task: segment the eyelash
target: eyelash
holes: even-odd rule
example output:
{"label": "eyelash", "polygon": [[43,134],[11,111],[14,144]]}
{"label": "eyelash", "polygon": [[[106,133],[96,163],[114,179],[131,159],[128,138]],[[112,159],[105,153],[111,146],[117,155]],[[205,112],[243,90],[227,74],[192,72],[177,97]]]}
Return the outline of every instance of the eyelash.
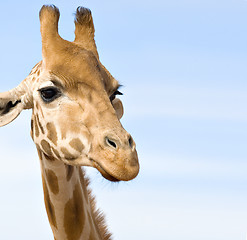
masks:
{"label": "eyelash", "polygon": [[110,101],[112,102],[116,97],[118,95],[123,95],[123,93],[117,90],[110,96]]}

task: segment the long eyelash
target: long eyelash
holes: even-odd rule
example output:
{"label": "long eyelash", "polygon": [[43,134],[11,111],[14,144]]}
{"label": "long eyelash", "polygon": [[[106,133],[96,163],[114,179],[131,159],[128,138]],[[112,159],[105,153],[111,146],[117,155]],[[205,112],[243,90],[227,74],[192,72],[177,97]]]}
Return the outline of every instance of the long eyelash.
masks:
{"label": "long eyelash", "polygon": [[110,97],[110,101],[112,102],[116,97],[116,95],[122,95],[124,94],[119,91],[117,89]]}
{"label": "long eyelash", "polygon": [[123,93],[117,90],[117,91],[114,92],[114,95],[123,95]]}

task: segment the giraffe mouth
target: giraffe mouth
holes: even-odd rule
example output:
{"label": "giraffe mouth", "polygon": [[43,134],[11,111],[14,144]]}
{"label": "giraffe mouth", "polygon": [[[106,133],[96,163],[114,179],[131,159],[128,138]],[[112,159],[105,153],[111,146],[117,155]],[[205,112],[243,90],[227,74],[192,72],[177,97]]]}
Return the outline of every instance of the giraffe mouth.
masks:
{"label": "giraffe mouth", "polygon": [[93,162],[93,167],[95,167],[101,174],[104,178],[112,182],[117,182],[121,181],[110,174],[97,162],[93,159],[89,159]]}

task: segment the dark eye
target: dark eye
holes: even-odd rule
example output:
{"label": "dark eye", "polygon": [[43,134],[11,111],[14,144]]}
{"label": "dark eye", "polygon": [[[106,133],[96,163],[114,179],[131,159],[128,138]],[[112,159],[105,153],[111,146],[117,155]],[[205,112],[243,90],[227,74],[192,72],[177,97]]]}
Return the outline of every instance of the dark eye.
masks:
{"label": "dark eye", "polygon": [[116,95],[122,95],[124,94],[117,90],[110,96],[110,100],[111,102],[115,99]]}
{"label": "dark eye", "polygon": [[48,88],[44,88],[39,90],[40,92],[41,97],[44,101],[48,103],[51,102],[61,95],[60,91],[57,88],[53,87],[46,87]]}

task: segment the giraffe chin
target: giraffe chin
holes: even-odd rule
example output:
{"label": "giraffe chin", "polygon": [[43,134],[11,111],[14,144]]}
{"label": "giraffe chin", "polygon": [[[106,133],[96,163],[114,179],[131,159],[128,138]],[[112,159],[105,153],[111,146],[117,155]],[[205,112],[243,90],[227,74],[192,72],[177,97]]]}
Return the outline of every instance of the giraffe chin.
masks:
{"label": "giraffe chin", "polygon": [[97,162],[93,161],[93,167],[95,167],[101,174],[104,178],[112,182],[119,182],[120,180],[114,177],[104,170]]}
{"label": "giraffe chin", "polygon": [[87,156],[87,155],[83,156],[79,157],[81,158],[71,159],[63,159],[64,162],[69,165],[76,166],[87,166],[96,168],[101,174],[104,178],[112,182],[119,182],[120,180],[111,175],[102,167],[95,161]]}
{"label": "giraffe chin", "polygon": [[84,155],[79,156],[81,157],[76,158],[72,158],[70,159],[62,158],[62,161],[67,164],[73,166],[91,166],[92,168],[92,163],[91,161],[86,154]]}

